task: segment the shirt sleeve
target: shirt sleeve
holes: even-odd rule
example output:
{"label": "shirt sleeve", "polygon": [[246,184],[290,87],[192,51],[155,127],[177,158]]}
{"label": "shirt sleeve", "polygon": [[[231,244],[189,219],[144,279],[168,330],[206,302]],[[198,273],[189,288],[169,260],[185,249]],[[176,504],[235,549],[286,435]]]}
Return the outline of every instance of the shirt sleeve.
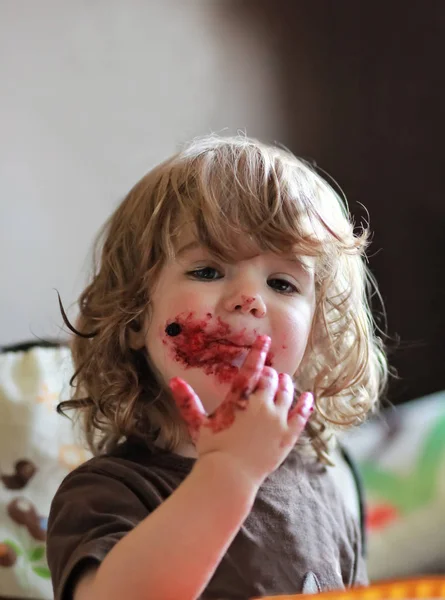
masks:
{"label": "shirt sleeve", "polygon": [[51,506],[48,524],[47,541],[47,559],[51,574],[55,600],[71,600],[73,596],[74,586],[84,569],[93,565],[99,565],[113,546],[147,516],[151,510],[135,491],[116,475],[97,469],[81,467],[66,478],[55,495]]}

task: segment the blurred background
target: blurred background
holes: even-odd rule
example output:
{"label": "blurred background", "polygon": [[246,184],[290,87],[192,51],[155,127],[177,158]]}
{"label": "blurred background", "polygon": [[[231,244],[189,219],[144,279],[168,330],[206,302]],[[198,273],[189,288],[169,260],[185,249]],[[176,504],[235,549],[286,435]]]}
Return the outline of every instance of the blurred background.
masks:
{"label": "blurred background", "polygon": [[[43,339],[65,341],[55,290],[59,290],[71,318],[76,314],[75,302],[87,279],[91,245],[98,229],[140,176],[198,134],[243,132],[266,141],[282,143],[298,155],[314,161],[341,185],[357,222],[369,218],[373,236],[369,261],[380,287],[387,313],[390,359],[399,376],[391,380],[387,399],[397,407],[352,435],[348,443],[363,472],[368,501],[369,565],[372,579],[445,572],[445,164],[445,0],[80,0],[76,2],[0,0],[0,348]],[[0,472],[11,473],[17,460],[33,458],[36,476],[23,484],[28,501],[44,516],[63,476],[87,457],[53,409],[59,398],[67,395],[62,366],[70,363],[66,348],[36,348],[26,352],[5,352],[0,355]],[[18,527],[10,521],[7,508],[17,497],[4,478],[0,490],[0,550],[20,561],[0,571],[0,595],[51,598],[43,545],[25,552],[15,541]],[[16,565],[28,569],[29,581],[25,585]]]}

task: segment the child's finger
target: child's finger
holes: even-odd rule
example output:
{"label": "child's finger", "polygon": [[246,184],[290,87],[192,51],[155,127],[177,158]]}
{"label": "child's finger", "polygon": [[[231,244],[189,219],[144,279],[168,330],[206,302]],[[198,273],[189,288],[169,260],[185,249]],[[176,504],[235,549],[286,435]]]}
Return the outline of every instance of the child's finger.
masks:
{"label": "child's finger", "polygon": [[229,395],[230,399],[234,395],[246,399],[249,395],[256,387],[263,370],[271,342],[270,336],[258,336],[248,354],[243,365],[234,380]]}
{"label": "child's finger", "polygon": [[203,406],[199,398],[191,386],[179,377],[176,377],[170,380],[169,385],[173,395],[174,400],[180,412],[182,417],[187,424],[190,432],[192,436],[197,433],[206,419],[206,414]]}
{"label": "child's finger", "polygon": [[276,406],[284,409],[289,410],[292,404],[294,392],[294,388],[292,380],[290,376],[286,373],[279,373],[278,378],[278,388],[274,400]]}
{"label": "child's finger", "polygon": [[265,397],[269,400],[271,404],[274,402],[279,381],[277,372],[271,367],[265,366],[258,381],[257,385],[254,392],[262,391],[266,392]]}
{"label": "child's finger", "polygon": [[300,395],[294,408],[291,409],[288,414],[288,424],[296,427],[297,431],[301,427],[301,431],[305,428],[306,423],[314,409],[314,399],[313,395],[309,392],[305,392]]}
{"label": "child's finger", "polygon": [[[208,424],[215,433],[224,430],[231,426],[235,419],[237,412],[246,409],[249,403],[249,396],[237,396],[231,391],[224,401],[208,419]],[[265,392],[266,399],[272,404],[274,399],[278,383],[278,376],[275,370],[270,367],[263,367],[263,370],[258,380],[254,393],[261,391]]]}

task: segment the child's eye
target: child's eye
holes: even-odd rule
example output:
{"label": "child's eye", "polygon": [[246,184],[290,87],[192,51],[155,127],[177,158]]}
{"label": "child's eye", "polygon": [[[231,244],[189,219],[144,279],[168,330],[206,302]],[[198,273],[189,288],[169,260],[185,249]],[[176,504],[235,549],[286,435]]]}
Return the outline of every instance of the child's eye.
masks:
{"label": "child's eye", "polygon": [[298,293],[299,291],[296,286],[285,280],[280,278],[272,278],[268,280],[268,285],[273,289],[277,291],[285,294],[289,294]]}
{"label": "child's eye", "polygon": [[192,271],[188,272],[188,275],[196,279],[205,280],[213,280],[220,279],[222,276],[220,272],[216,269],[212,267],[203,267],[205,268],[196,269]]}

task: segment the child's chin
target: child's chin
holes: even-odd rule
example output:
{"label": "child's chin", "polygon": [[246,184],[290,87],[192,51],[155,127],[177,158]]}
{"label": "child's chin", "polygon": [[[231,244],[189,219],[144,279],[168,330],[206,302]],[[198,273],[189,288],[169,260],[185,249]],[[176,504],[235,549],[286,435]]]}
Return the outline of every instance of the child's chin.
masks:
{"label": "child's chin", "polygon": [[196,386],[195,390],[201,399],[207,413],[210,414],[215,411],[224,400],[231,389],[231,382],[221,382],[217,379],[215,377],[207,376],[205,381],[202,381],[200,386]]}

